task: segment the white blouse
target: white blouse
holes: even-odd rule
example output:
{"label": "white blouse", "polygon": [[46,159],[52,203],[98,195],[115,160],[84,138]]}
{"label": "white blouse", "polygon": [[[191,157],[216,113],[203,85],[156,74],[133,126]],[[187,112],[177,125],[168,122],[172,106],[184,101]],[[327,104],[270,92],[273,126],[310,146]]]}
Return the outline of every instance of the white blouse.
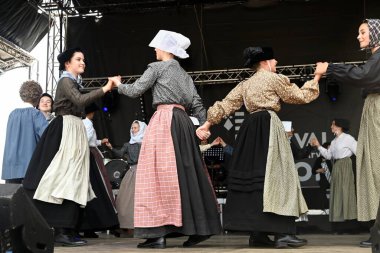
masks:
{"label": "white blouse", "polygon": [[82,120],[86,129],[87,136],[89,145],[91,147],[96,147],[101,145],[101,140],[97,140],[97,137],[96,132],[93,126],[93,124],[91,120],[87,118],[86,118]]}
{"label": "white blouse", "polygon": [[343,133],[338,136],[332,141],[330,146],[328,150],[321,146],[318,149],[320,153],[324,158],[329,160],[332,159],[340,159],[348,157],[351,157],[354,153],[356,156],[357,141],[351,135],[344,133]]}

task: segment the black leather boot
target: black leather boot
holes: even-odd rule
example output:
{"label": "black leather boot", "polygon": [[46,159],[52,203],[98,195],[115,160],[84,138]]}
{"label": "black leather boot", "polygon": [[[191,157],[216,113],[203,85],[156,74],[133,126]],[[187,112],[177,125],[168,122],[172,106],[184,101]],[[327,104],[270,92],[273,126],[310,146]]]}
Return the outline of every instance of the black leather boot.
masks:
{"label": "black leather boot", "polygon": [[299,247],[303,246],[307,244],[307,240],[305,239],[301,239],[295,236],[295,235],[280,234],[275,236],[275,248],[280,248],[295,247]]}
{"label": "black leather boot", "polygon": [[163,237],[159,237],[157,238],[150,238],[148,239],[144,242],[137,245],[138,248],[151,248],[162,249],[166,248],[166,239]]}

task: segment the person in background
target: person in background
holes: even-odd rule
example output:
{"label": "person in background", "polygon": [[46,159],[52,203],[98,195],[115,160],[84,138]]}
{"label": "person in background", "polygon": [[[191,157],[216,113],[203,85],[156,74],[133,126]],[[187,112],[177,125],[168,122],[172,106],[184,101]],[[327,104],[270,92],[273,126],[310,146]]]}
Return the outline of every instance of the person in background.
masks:
{"label": "person in background", "polygon": [[6,181],[6,183],[21,183],[24,177],[30,160],[40,138],[48,124],[41,112],[34,108],[37,104],[42,92],[41,86],[36,81],[26,81],[21,86],[19,92],[21,99],[24,103],[22,107],[13,110],[10,114],[8,118],[2,168],[2,179]]}
{"label": "person in background", "polygon": [[215,146],[221,145],[220,144],[216,138],[212,143],[209,144],[207,141],[208,140],[202,140],[200,145],[199,146],[201,153],[205,152],[206,151]]}
{"label": "person in background", "polygon": [[299,146],[296,142],[294,138],[294,128],[292,128],[290,132],[286,132],[286,134],[289,140],[293,156],[294,160],[298,160],[306,158],[310,155],[313,149],[309,143],[306,147],[300,148]]}
{"label": "person in background", "polygon": [[[357,66],[346,64],[330,64],[326,62],[318,63],[317,66],[320,70],[319,74],[326,74],[328,80],[331,79],[343,85],[350,85],[362,88],[362,95],[365,100],[361,118],[360,127],[358,138],[356,164],[356,181],[358,221],[370,221],[373,223],[377,216],[379,207],[380,193],[380,161],[378,149],[380,151],[380,121],[378,120],[380,113],[380,40],[379,32],[380,30],[380,19],[366,19],[359,25],[357,40],[359,41],[360,49],[368,51],[371,55],[365,64]],[[372,247],[371,237],[367,240],[360,242],[360,247]]]}
{"label": "person in background", "polygon": [[[330,160],[328,160],[321,155],[315,160],[312,170],[313,175],[319,174],[320,175],[319,184],[320,188],[320,192],[319,193],[321,194],[320,199],[324,200],[323,204],[323,208],[325,209],[329,209],[329,205],[328,200],[326,195],[327,191],[330,187],[331,175],[333,167]],[[326,142],[322,144],[322,148],[323,147],[328,150],[330,146],[330,142]]]}
{"label": "person in background", "polygon": [[50,121],[54,118],[53,109],[54,101],[51,95],[47,93],[43,93],[40,98],[39,100],[36,108],[40,110],[44,115],[47,121],[50,123]]}
{"label": "person in background", "polygon": [[221,137],[217,137],[214,141],[217,141],[219,145],[221,145],[223,148],[224,153],[229,155],[232,156],[233,151],[233,147],[225,142]]}
{"label": "person in background", "polygon": [[118,227],[119,223],[116,209],[115,200],[108,174],[103,162],[103,156],[97,146],[109,144],[108,137],[98,141],[96,132],[92,122],[96,112],[101,109],[94,103],[93,103],[85,107],[86,118],[82,120],[86,130],[90,152],[90,180],[91,186],[96,196],[96,197],[87,203],[86,207],[82,210],[80,222],[78,229],[84,232],[84,237],[91,238],[97,238],[98,236],[94,231],[102,231]]}
{"label": "person in background", "polygon": [[199,150],[198,142],[195,135],[194,126],[185,109],[192,110],[193,114],[202,124],[205,120],[206,112],[192,79],[180,65],[175,56],[182,58],[190,57],[186,51],[190,44],[190,40],[181,34],[164,30],[160,30],[148,46],[155,48],[157,62],[151,63],[140,78],[132,84],[121,84],[120,78],[113,78],[114,83],[118,86],[119,93],[132,97],[141,96],[147,89],[152,89],[153,105],[157,110],[152,117],[146,130],[142,144],[136,175],[134,229],[134,237],[145,238],[145,242],[138,244],[138,248],[166,248],[166,237],[172,234],[189,236],[188,240],[183,243],[183,247],[190,247],[208,239],[212,235],[221,233],[221,226],[217,206],[216,198]]}
{"label": "person in background", "polygon": [[145,131],[147,124],[141,121],[136,120],[135,119],[131,125],[130,132],[130,138],[129,142],[125,143],[120,150],[113,148],[109,141],[106,145],[110,148],[112,152],[120,157],[126,157],[130,167],[123,178],[121,183],[116,201],[116,206],[117,208],[121,231],[120,231],[119,235],[122,236],[127,229],[126,237],[133,235],[134,225],[134,214],[135,194],[135,190],[136,172],[141,146],[144,136]]}
{"label": "person in background", "polygon": [[[284,132],[284,128],[276,113],[281,109],[281,101],[293,104],[304,104],[309,103],[317,98],[319,94],[318,80],[322,77],[317,73],[313,80],[306,82],[300,89],[296,84],[292,84],[286,76],[275,73],[277,62],[274,58],[272,47],[249,47],[244,50],[243,55],[245,62],[244,66],[256,70],[254,75],[238,84],[222,101],[218,101],[208,109],[207,120],[197,131],[198,137],[202,139],[208,138],[210,126],[220,123],[223,118],[232,114],[244,105],[249,113],[245,118],[237,136],[232,157],[231,169],[229,170],[228,187],[228,192],[224,214],[224,229],[251,232],[249,246],[273,246],[277,248],[299,247],[304,245],[308,242],[295,236],[296,231],[295,218],[307,212],[307,206],[302,194],[298,175],[295,166],[289,143]],[[270,240],[268,234],[275,234],[275,241]]]}
{"label": "person in background", "polygon": [[[199,146],[201,153],[203,153],[213,147],[219,145],[219,142],[215,139],[210,145],[207,140],[201,140],[201,142]],[[199,128],[199,120],[196,118],[192,116],[188,117],[190,118],[196,128],[194,129],[195,131],[198,126]]]}
{"label": "person in background", "polygon": [[[31,158],[23,183],[25,191],[46,221],[55,231],[55,245],[74,246],[84,246],[87,242],[75,236],[75,230],[78,226],[81,207],[85,207],[89,201],[93,199],[95,195],[90,183],[90,158],[88,141],[82,119],[85,107],[112,89],[113,84],[110,80],[105,86],[82,95],[80,91],[81,83],[81,75],[85,68],[85,61],[83,51],[77,47],[65,51],[58,55],[59,69],[63,71],[57,85],[54,109],[56,117],[48,126],[42,136]],[[42,116],[46,125],[47,122],[40,111]]]}
{"label": "person in background", "polygon": [[357,142],[352,136],[347,133],[349,129],[349,124],[348,120],[342,119],[333,119],[331,126],[331,130],[335,137],[328,149],[322,147],[316,138],[311,139],[311,145],[318,148],[318,150],[324,158],[333,161],[333,170],[331,173],[330,201],[329,218],[330,222],[342,222],[346,220],[352,220],[357,219],[357,214],[356,197],[354,176],[351,156],[356,155],[357,146]]}

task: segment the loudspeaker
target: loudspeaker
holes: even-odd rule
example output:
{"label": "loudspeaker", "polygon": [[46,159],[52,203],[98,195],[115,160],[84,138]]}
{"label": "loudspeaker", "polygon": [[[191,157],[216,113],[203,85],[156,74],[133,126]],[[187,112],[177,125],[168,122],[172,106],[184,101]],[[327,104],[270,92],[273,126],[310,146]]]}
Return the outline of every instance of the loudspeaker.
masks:
{"label": "loudspeaker", "polygon": [[8,249],[15,253],[27,253],[31,252],[36,253],[45,253],[54,252],[54,229],[50,227],[34,205],[31,199],[27,195],[21,185],[15,184],[0,184],[0,245],[1,253],[5,253]]}

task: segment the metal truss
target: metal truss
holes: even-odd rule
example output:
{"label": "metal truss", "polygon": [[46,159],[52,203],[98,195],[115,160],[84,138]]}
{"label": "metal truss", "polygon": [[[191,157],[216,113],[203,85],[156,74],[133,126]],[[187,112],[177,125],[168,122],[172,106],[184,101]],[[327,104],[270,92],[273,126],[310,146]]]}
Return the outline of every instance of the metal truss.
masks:
{"label": "metal truss", "polygon": [[[201,71],[187,72],[191,77],[196,85],[204,85],[227,84],[232,84],[237,83],[248,78],[252,76],[255,72],[254,70],[245,68],[246,69],[229,69],[221,70]],[[315,68],[315,64],[303,64],[305,65],[282,66],[276,66],[277,73],[285,75],[291,79],[311,79],[314,75]],[[82,84],[84,86],[84,90],[92,90],[104,86],[108,81],[107,77],[100,77],[98,78],[84,78]],[[136,81],[141,75],[133,75],[131,76],[122,76],[122,82],[125,83],[130,84]],[[365,62],[342,62],[342,64],[347,64],[360,65]]]}
{"label": "metal truss", "polygon": [[4,38],[0,37],[0,73],[9,70],[20,67],[30,67],[35,60],[35,58],[25,51],[11,42],[7,40]]}
{"label": "metal truss", "polygon": [[[58,8],[58,2],[52,0],[48,0],[42,4],[41,8],[45,10],[49,16],[49,26],[47,46],[47,55],[46,78],[46,91],[54,96],[55,91],[57,83],[59,79],[59,64],[57,60],[58,54],[62,52],[65,48],[65,40],[67,24],[67,14],[63,11]],[[57,8],[53,8],[56,6]]]}

